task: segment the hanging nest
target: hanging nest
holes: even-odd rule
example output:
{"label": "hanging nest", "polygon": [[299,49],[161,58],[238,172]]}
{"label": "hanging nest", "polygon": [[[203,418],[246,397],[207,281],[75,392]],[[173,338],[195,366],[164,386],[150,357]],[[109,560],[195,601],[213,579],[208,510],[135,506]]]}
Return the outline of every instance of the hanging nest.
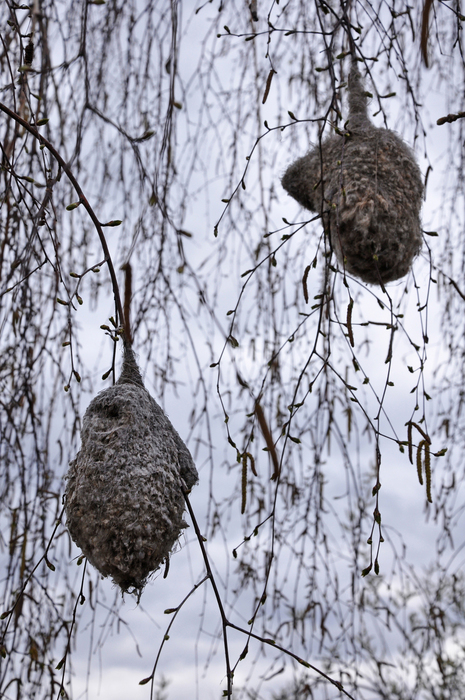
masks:
{"label": "hanging nest", "polygon": [[163,411],[146,390],[130,347],[126,347],[121,376],[115,385],[99,393],[89,405],[83,419],[81,450],[70,464],[65,495],[67,525],[72,538],[90,562],[104,576],[110,576],[121,588],[123,592],[141,593],[149,575],[158,569],[167,558],[186,524],[183,520],[184,502],[181,479],[188,490],[198,481],[198,474],[189,451]]}
{"label": "hanging nest", "polygon": [[342,135],[332,135],[290,166],[282,179],[282,185],[291,196],[310,211],[321,214],[324,226],[337,257],[346,270],[366,282],[380,285],[405,276],[422,245],[420,214],[423,192],[421,173],[411,149],[391,130],[374,127],[367,115],[367,99],[355,60],[353,60],[349,82],[349,119]]}

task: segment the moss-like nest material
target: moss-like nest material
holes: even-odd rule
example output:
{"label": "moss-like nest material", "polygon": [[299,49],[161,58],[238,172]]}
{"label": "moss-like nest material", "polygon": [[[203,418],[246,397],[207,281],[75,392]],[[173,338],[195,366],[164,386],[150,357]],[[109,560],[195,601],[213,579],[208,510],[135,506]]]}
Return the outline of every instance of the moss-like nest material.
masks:
{"label": "moss-like nest material", "polygon": [[83,419],[81,450],[70,464],[65,495],[67,525],[72,538],[91,563],[104,576],[111,576],[124,592],[141,593],[149,575],[156,570],[169,555],[185,524],[183,520],[184,505],[181,478],[188,490],[198,481],[198,474],[189,451],[163,411],[145,389],[131,349],[126,347],[122,373],[116,384],[98,394],[89,405]]}
{"label": "moss-like nest material", "polygon": [[332,135],[290,166],[282,178],[282,185],[291,196],[312,212],[320,213],[337,258],[347,271],[369,283],[381,285],[404,276],[409,270],[413,260],[421,249],[422,239],[420,218],[423,190],[421,174],[412,151],[393,131],[373,126],[367,115],[367,99],[356,63],[353,61],[349,83],[349,119],[342,135]]}

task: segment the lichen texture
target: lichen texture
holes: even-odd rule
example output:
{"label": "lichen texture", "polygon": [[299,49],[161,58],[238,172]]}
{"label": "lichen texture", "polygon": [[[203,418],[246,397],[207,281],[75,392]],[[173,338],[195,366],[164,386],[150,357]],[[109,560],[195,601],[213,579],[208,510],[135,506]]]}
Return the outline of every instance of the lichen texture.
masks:
{"label": "lichen texture", "polygon": [[288,193],[307,209],[320,214],[332,247],[345,270],[366,282],[380,285],[402,277],[408,272],[415,256],[419,253],[422,243],[420,218],[423,190],[421,174],[412,151],[392,130],[374,127],[367,115],[367,100],[356,62],[353,60],[349,82],[349,118],[342,135],[335,134],[325,139],[288,168],[282,179],[282,184]]}
{"label": "lichen texture", "polygon": [[110,576],[123,590],[140,594],[149,576],[166,560],[185,525],[183,520],[184,502],[181,479],[188,490],[198,481],[198,474],[188,450],[162,410],[145,389],[131,349],[126,347],[121,377],[116,384],[98,394],[89,405],[83,419],[81,450],[70,464],[65,495],[67,525],[72,538],[92,565],[104,576]]}

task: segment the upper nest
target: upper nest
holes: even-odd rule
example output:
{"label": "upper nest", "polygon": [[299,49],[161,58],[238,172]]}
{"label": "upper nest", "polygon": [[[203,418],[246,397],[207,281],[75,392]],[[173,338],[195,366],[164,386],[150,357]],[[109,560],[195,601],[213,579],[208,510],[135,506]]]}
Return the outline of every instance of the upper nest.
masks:
{"label": "upper nest", "polygon": [[349,116],[344,136],[332,135],[310,150],[307,155],[299,159],[288,168],[282,179],[283,188],[303,206],[321,215],[332,246],[339,261],[347,271],[370,283],[381,284],[400,278],[407,273],[415,256],[419,253],[422,243],[420,216],[423,191],[421,173],[411,149],[391,130],[374,127],[367,115],[367,100],[356,64],[353,62],[349,88]]}

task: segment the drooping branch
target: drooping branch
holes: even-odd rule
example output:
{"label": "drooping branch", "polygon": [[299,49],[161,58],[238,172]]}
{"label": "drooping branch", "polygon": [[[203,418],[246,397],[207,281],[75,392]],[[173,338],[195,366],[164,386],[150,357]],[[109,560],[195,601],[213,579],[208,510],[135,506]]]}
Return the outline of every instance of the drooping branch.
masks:
{"label": "drooping branch", "polygon": [[125,342],[130,342],[130,334],[126,333],[125,318],[119,291],[119,287],[115,270],[105,236],[103,232],[102,224],[89,203],[72,171],[60,154],[50,142],[33,126],[4,104],[0,102],[0,110],[19,124],[43,145],[46,147],[65,173],[73,186],[79,198],[79,204],[82,204],[88,213],[97,231],[109,271],[111,280],[117,313],[124,331],[124,336]]}

